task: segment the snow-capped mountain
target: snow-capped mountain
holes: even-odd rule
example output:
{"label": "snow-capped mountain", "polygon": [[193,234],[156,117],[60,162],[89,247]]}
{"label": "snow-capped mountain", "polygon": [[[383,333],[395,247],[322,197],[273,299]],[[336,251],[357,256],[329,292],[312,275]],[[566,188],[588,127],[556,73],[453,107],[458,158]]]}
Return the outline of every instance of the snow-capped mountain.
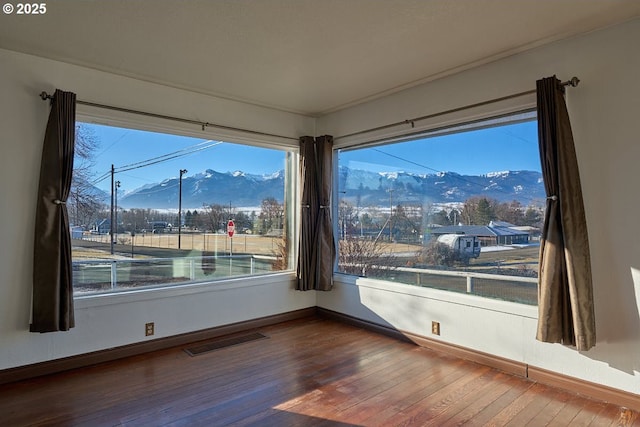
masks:
{"label": "snow-capped mountain", "polygon": [[[268,175],[253,175],[238,171],[223,173],[208,169],[200,173],[182,178],[182,205],[184,209],[200,208],[204,205],[217,204],[227,205],[230,201],[235,206],[259,206],[265,198],[272,197],[282,203],[284,192],[284,170]],[[156,209],[177,208],[179,200],[179,177],[173,177],[156,184],[148,185],[129,192],[118,201],[120,207],[127,208],[151,208]]]}
{"label": "snow-capped mountain", "polygon": [[540,205],[546,198],[541,173],[533,171],[504,171],[488,173],[483,175],[463,175],[453,172],[441,172],[430,174],[417,174],[405,172],[383,172],[377,173],[340,167],[339,186],[342,196],[361,205],[371,205],[388,206],[390,197],[397,201],[409,203],[435,203],[462,202],[474,196],[483,196],[503,202],[517,201],[524,205],[536,204]]}
{"label": "snow-capped mountain", "polygon": [[[503,202],[518,201],[524,205],[536,204],[540,205],[546,200],[541,173],[532,171],[504,171],[488,173],[483,175],[462,175],[452,172],[442,172],[431,174],[416,174],[405,172],[377,172],[341,167],[339,171],[339,182],[340,196],[347,199],[355,204],[385,206],[389,205],[390,189],[394,203],[434,203],[463,202],[471,197],[482,195]],[[230,201],[235,206],[259,206],[265,198],[272,197],[282,203],[284,192],[284,170],[266,175],[257,175],[238,171],[222,173],[209,169],[188,177],[183,177],[183,188],[182,205],[184,209],[200,208],[205,204],[216,204],[227,205]],[[178,207],[179,187],[179,177],[173,177],[156,184],[146,185],[130,192],[119,199],[119,207],[128,208],[172,209]]]}

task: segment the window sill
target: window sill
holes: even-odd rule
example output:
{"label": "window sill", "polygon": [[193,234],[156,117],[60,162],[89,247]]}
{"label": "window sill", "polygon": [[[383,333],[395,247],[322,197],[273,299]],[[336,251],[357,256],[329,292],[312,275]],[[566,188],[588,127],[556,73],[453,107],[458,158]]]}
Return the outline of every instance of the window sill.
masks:
{"label": "window sill", "polygon": [[427,287],[423,287],[375,279],[366,278],[336,273],[334,277],[336,285],[352,286],[406,295],[474,308],[513,315],[525,318],[538,319],[538,307],[519,303],[488,298],[475,295],[441,290]]}
{"label": "window sill", "polygon": [[169,298],[202,293],[218,292],[242,288],[258,287],[273,284],[285,284],[290,285],[295,279],[295,271],[276,273],[257,276],[232,278],[206,282],[202,282],[177,285],[169,285],[117,292],[113,292],[87,295],[81,295],[74,297],[74,304],[76,309],[85,309],[94,307],[123,304],[144,301]]}

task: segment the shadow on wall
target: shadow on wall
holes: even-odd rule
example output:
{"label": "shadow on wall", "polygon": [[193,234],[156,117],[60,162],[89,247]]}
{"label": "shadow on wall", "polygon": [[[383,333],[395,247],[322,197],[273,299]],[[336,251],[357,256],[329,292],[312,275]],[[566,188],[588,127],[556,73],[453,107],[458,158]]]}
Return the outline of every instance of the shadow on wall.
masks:
{"label": "shadow on wall", "polygon": [[[606,363],[609,367],[636,377],[640,372],[640,316],[638,308],[640,304],[640,268],[631,271],[631,278],[627,278],[628,286],[620,286],[616,289],[611,289],[601,286],[595,297],[596,301],[607,301],[607,304],[596,304],[597,340],[596,346],[587,352],[581,352],[579,356]],[[431,338],[431,331],[427,329],[431,324],[431,320],[437,320],[444,325],[455,324],[458,319],[454,318],[458,312],[451,312],[445,308],[432,306],[429,300],[410,295],[405,296],[395,293],[393,303],[386,298],[387,292],[368,292],[362,295],[362,287],[341,283],[337,283],[333,291],[326,296],[331,300],[330,310],[339,313],[347,313],[351,317],[381,326],[379,332],[412,341],[409,337],[404,335],[402,330],[408,319],[414,319],[414,325],[422,325],[423,330],[412,330],[411,333],[427,338]],[[501,327],[496,327],[490,330],[501,343],[501,348],[508,354],[518,354],[521,350],[522,341],[514,340],[510,332]],[[486,323],[478,324],[472,322],[466,327],[486,329]],[[323,308],[322,299],[323,295],[319,295],[319,306]],[[611,277],[614,283],[625,282]],[[462,343],[458,343],[463,347],[470,347]],[[531,335],[530,340],[535,340],[535,336]]]}
{"label": "shadow on wall", "polygon": [[[374,310],[370,309],[367,304],[362,301],[359,287],[347,285],[338,281],[334,286],[331,292],[323,293],[319,293],[320,299],[327,297],[333,301],[328,305],[332,308],[323,307],[322,302],[318,305],[331,317],[337,316],[343,322],[357,326],[375,330],[380,333],[410,342],[413,342],[405,336],[391,323]],[[383,293],[374,293],[370,298],[369,303],[374,306],[385,303]],[[358,304],[354,305],[355,298],[358,300]]]}
{"label": "shadow on wall", "polygon": [[[640,268],[630,267],[630,277],[619,278],[612,271],[606,281],[594,282],[594,296],[596,303],[597,344],[590,351],[582,353],[586,357],[607,363],[611,367],[630,374],[640,374]],[[606,302],[599,305],[598,301]]]}

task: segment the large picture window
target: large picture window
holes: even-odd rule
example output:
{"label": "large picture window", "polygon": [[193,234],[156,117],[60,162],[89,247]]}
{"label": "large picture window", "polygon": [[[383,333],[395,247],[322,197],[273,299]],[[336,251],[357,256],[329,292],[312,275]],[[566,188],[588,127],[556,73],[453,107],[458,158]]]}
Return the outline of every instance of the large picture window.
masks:
{"label": "large picture window", "polygon": [[290,270],[293,264],[290,242],[293,228],[291,212],[292,177],[294,153],[283,150],[86,123],[77,123],[76,150],[73,181],[68,207],[72,233],[74,294],[118,292],[149,287],[177,285]]}
{"label": "large picture window", "polygon": [[545,197],[538,150],[537,125],[533,111],[435,131],[417,136],[360,147],[338,150],[338,188],[337,227],[339,246],[338,272],[484,296],[535,305],[537,301],[537,280],[540,231],[544,215]]}

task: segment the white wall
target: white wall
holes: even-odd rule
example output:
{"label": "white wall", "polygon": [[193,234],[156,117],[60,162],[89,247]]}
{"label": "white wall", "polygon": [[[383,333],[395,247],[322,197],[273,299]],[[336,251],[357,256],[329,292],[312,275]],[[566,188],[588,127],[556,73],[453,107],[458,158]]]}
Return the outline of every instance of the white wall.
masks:
{"label": "white wall", "polygon": [[[317,294],[319,306],[382,323],[417,334],[429,336],[431,320],[441,321],[443,341],[479,350],[571,376],[640,394],[640,228],[637,214],[640,210],[640,199],[636,194],[639,181],[640,138],[640,57],[637,44],[640,39],[640,20],[636,20],[583,36],[546,46],[333,114],[318,121],[318,134],[341,135],[532,89],[537,79],[555,74],[563,80],[576,75],[582,80],[578,88],[568,88],[567,100],[573,128],[582,182],[591,249],[597,329],[597,346],[588,352],[578,352],[560,345],[540,343],[535,340],[536,312],[517,304],[485,302],[478,298],[454,296],[449,301],[438,292],[400,285],[377,286],[366,280],[338,283],[335,292]],[[519,102],[530,106],[531,98],[525,97]],[[337,144],[348,142],[337,138]]]}
{"label": "white wall", "polygon": [[[212,286],[193,286],[186,292],[176,292],[170,289],[138,293],[134,296],[119,295],[77,299],[76,304],[76,327],[69,332],[34,334],[29,332],[34,217],[42,143],[50,105],[37,96],[42,91],[53,92],[55,88],[76,92],[78,99],[128,108],[294,137],[314,133],[314,120],[306,117],[215,98],[4,50],[0,50],[0,140],[3,148],[0,157],[0,180],[3,184],[0,206],[0,240],[4,245],[0,259],[0,369],[8,368],[128,344],[145,340],[144,323],[154,321],[156,328],[155,338],[168,336],[315,306],[315,293],[293,291],[292,275],[278,275],[268,279],[233,281]],[[174,130],[212,138],[230,136],[235,140],[242,140],[243,136],[209,129],[204,133],[196,126],[182,126]],[[130,125],[141,119],[113,114],[111,122]],[[146,119],[143,125],[163,129],[177,124]],[[258,142],[295,146],[297,142],[265,137]],[[85,117],[96,117],[104,112],[78,107]]]}
{"label": "white wall", "polygon": [[[42,140],[49,108],[36,94],[56,88],[77,92],[79,99],[293,136],[316,133],[338,135],[465,105],[516,92],[533,89],[537,78],[555,74],[564,79],[577,75],[583,80],[578,89],[569,89],[568,100],[581,171],[592,257],[598,341],[595,348],[583,354],[562,346],[535,342],[535,310],[515,304],[494,302],[466,296],[448,297],[433,290],[397,285],[379,286],[371,282],[338,282],[335,291],[317,294],[317,302],[320,306],[430,337],[430,320],[442,323],[442,340],[640,394],[640,230],[635,212],[640,211],[640,198],[634,196],[640,177],[640,143],[640,83],[637,78],[640,64],[636,41],[640,39],[640,19],[629,23],[537,49],[349,109],[318,120],[214,98],[25,55],[0,50],[0,139],[3,149],[0,158],[0,181],[3,185],[0,207],[0,240],[6,246],[0,261],[0,369],[23,365],[144,340],[143,323],[155,321],[157,338],[316,305],[316,293],[293,292],[289,277],[268,281],[223,284],[212,288],[196,288],[181,296],[167,290],[143,294],[122,302],[122,295],[77,301],[77,328],[66,333],[36,334],[28,333],[31,285],[33,225]],[[530,105],[531,98],[518,101]],[[85,108],[84,114],[96,114]]]}

